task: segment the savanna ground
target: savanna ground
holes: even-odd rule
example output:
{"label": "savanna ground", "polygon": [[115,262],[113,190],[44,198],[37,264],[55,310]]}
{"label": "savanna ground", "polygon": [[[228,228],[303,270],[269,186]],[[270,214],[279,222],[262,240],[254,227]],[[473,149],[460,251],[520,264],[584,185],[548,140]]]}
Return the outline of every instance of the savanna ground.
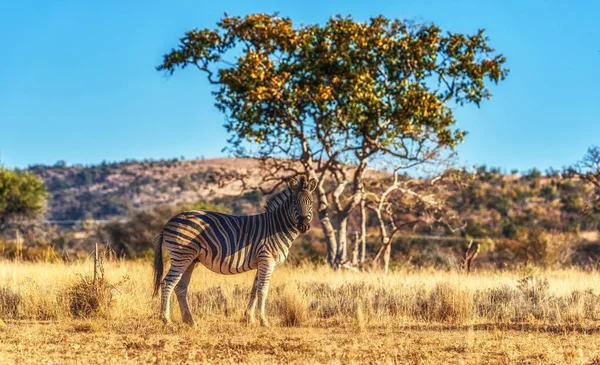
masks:
{"label": "savanna ground", "polygon": [[385,275],[375,273],[335,272],[326,268],[307,266],[278,268],[274,275],[267,305],[271,328],[248,326],[243,317],[253,273],[228,276],[212,274],[202,267],[196,268],[188,297],[199,326],[192,328],[180,324],[178,308],[174,302],[174,325],[166,327],[158,320],[158,299],[151,297],[151,266],[145,262],[110,262],[105,265],[105,281],[91,282],[92,263],[86,262],[71,264],[2,262],[0,268],[0,364],[47,363],[63,364],[204,363],[329,363],[488,364],[501,363],[600,364],[600,273],[575,270],[544,271],[534,269],[504,272],[475,272],[468,276],[455,271],[404,270]]}

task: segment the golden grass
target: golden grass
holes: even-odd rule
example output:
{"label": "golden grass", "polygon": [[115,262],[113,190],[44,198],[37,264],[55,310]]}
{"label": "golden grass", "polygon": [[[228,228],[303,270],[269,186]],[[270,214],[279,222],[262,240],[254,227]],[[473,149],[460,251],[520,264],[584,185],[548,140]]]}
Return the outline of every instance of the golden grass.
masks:
{"label": "golden grass", "polygon": [[[521,363],[600,363],[600,273],[575,270],[545,271],[477,272],[467,276],[458,272],[426,270],[394,272],[388,275],[332,271],[324,267],[280,267],[275,271],[267,304],[267,313],[273,327],[266,329],[246,325],[243,317],[254,273],[226,276],[214,274],[200,266],[196,269],[190,286],[189,303],[199,327],[191,328],[181,324],[176,298],[172,297],[175,325],[164,328],[158,317],[158,299],[151,298],[152,275],[150,263],[141,262],[110,262],[105,269],[109,299],[101,303],[88,296],[92,265],[88,262],[71,264],[2,262],[0,266],[0,329],[0,363],[20,363],[26,359],[35,363],[53,360],[62,363],[140,363],[161,361],[165,363],[293,363]],[[80,299],[99,310],[73,306]]]}

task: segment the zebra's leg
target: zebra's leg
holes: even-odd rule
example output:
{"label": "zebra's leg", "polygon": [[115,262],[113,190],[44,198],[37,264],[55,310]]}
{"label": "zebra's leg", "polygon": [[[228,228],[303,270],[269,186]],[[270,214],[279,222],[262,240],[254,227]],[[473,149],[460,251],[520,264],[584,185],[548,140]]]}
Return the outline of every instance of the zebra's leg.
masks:
{"label": "zebra's leg", "polygon": [[175,287],[175,292],[178,300],[183,322],[191,326],[195,326],[195,322],[190,311],[187,300],[187,294],[188,288],[193,271],[196,267],[196,263],[192,262],[185,271],[177,285]]}
{"label": "zebra's leg", "polygon": [[175,287],[178,283],[184,273],[191,262],[191,259],[189,262],[185,262],[185,264],[177,262],[171,262],[171,266],[167,274],[161,283],[161,317],[164,323],[166,324],[171,322],[170,313],[170,297]]}
{"label": "zebra's leg", "polygon": [[270,263],[265,263],[258,266],[258,282],[256,291],[257,291],[260,322],[261,326],[268,327],[268,322],[265,315],[265,306],[266,298],[268,293],[269,285],[272,273],[274,269],[274,265]]}
{"label": "zebra's leg", "polygon": [[246,317],[247,321],[251,324],[255,323],[255,309],[257,301],[257,293],[258,279],[259,275],[257,270],[257,272],[254,279],[252,288],[251,290],[250,297],[248,305],[246,312]]}

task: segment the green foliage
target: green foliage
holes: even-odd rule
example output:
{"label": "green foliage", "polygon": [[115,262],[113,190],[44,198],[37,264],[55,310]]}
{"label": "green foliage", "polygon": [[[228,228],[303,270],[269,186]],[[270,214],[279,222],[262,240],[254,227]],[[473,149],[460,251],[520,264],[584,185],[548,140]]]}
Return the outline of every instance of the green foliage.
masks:
{"label": "green foliage", "polygon": [[[465,132],[454,128],[455,120],[448,102],[477,104],[491,97],[485,81],[496,83],[504,79],[508,72],[503,66],[506,59],[501,55],[494,55],[483,29],[472,35],[444,32],[436,25],[420,25],[379,16],[360,23],[349,17],[335,16],[323,25],[309,25],[294,27],[290,19],[258,13],[242,17],[224,16],[215,29],[194,30],[187,32],[177,47],[167,54],[157,69],[173,73],[175,69],[193,66],[207,73],[209,82],[219,86],[215,92],[217,107],[227,114],[227,129],[232,135],[231,142],[238,153],[245,141],[256,142],[263,157],[278,154],[290,156],[299,148],[306,150],[307,142],[329,146],[329,158],[354,158],[348,151],[368,147],[371,153],[377,152],[407,159],[409,144],[426,142],[439,147],[453,147],[464,138]],[[233,51],[242,53],[232,62],[226,59]]]}
{"label": "green foliage", "polygon": [[6,169],[0,167],[0,232],[4,229],[9,220],[24,218],[27,219],[39,217],[46,210],[48,196],[46,187],[42,180],[39,176],[26,172],[14,171]]}

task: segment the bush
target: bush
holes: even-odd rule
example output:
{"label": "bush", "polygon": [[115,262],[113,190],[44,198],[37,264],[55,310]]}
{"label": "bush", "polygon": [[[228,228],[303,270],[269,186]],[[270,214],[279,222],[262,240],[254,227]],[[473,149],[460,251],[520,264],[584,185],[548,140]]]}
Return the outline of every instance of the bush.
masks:
{"label": "bush", "polygon": [[35,218],[41,216],[46,209],[48,196],[47,189],[44,183],[40,177],[32,173],[15,171],[10,170],[0,167],[0,232],[5,229],[10,220],[24,218]]}
{"label": "bush", "polygon": [[14,260],[19,260],[35,262],[56,262],[61,260],[61,258],[55,251],[52,246],[45,242],[41,241],[35,241],[26,245],[18,244],[14,241],[7,241],[0,239],[0,256],[7,259]]}
{"label": "bush", "polygon": [[515,313],[514,303],[518,301],[519,293],[514,289],[506,285],[496,288],[490,288],[486,290],[476,292],[474,296],[474,301],[476,304],[476,311],[479,316],[483,318],[488,318],[496,322],[501,323],[508,322],[514,319]]}
{"label": "bush", "polygon": [[422,308],[423,312],[422,317],[431,321],[442,322],[459,323],[468,319],[471,314],[471,307],[473,299],[471,293],[468,292],[448,283],[442,283],[436,285],[429,294],[428,300]]}
{"label": "bush", "polygon": [[129,258],[138,258],[143,257],[145,252],[151,252],[154,239],[159,233],[166,222],[180,210],[176,207],[168,206],[161,206],[149,211],[139,212],[133,215],[129,220],[124,222],[118,221],[113,221],[105,226],[102,233],[108,235],[103,240],[108,241],[119,256],[125,256]]}
{"label": "bush", "polygon": [[308,318],[308,307],[303,297],[302,299],[301,293],[297,290],[291,290],[286,287],[278,297],[274,304],[281,319],[281,325],[288,327],[299,327],[305,324]]}
{"label": "bush", "polygon": [[500,242],[499,248],[510,253],[512,260],[527,264],[531,264],[544,267],[555,267],[569,263],[575,247],[579,240],[575,234],[569,233],[552,231],[550,232],[537,228],[524,228],[517,231],[515,240],[504,240]]}
{"label": "bush", "polygon": [[103,278],[96,280],[88,276],[81,275],[78,280],[69,287],[66,291],[66,295],[69,305],[69,311],[71,315],[77,318],[88,318],[98,316],[106,316],[113,302],[112,290],[112,286]]}
{"label": "bush", "polygon": [[11,288],[3,285],[0,289],[0,317],[4,319],[14,319],[18,318],[19,312],[19,306],[21,302],[21,296]]}

